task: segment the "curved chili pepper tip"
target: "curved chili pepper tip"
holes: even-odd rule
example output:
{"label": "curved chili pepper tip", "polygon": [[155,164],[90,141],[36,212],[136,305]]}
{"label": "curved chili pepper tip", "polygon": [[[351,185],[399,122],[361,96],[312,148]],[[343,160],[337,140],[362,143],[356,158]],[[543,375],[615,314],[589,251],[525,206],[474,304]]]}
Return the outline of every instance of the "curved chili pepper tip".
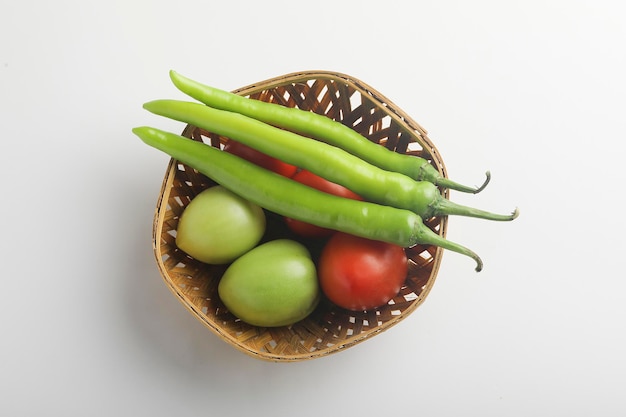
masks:
{"label": "curved chili pepper tip", "polygon": [[490,181],[491,177],[490,171],[485,172],[486,178],[483,184],[478,187],[472,187],[460,184],[445,177],[440,176],[439,172],[433,172],[428,176],[424,177],[425,180],[432,182],[436,185],[445,188],[461,192],[467,193],[476,194],[484,190]]}
{"label": "curved chili pepper tip", "polygon": [[461,205],[442,197],[437,196],[435,201],[429,206],[431,215],[433,216],[456,215],[490,220],[495,221],[511,221],[518,217],[520,211],[516,208],[511,214],[498,214],[467,206]]}
{"label": "curved chili pepper tip", "polygon": [[480,192],[485,189],[485,188],[488,184],[489,183],[491,178],[491,174],[490,171],[486,171],[485,175],[486,177],[486,178],[483,184],[476,189],[473,193],[475,194]]}
{"label": "curved chili pepper tip", "polygon": [[479,257],[477,260],[476,258],[477,265],[475,269],[476,272],[481,272],[483,267],[483,264],[481,259]]}
{"label": "curved chili pepper tip", "polygon": [[473,259],[476,263],[475,271],[478,272],[482,271],[483,263],[479,255],[470,249],[462,245],[447,239],[425,226],[421,217],[417,216],[415,226],[414,224],[415,243],[429,244],[467,256]]}

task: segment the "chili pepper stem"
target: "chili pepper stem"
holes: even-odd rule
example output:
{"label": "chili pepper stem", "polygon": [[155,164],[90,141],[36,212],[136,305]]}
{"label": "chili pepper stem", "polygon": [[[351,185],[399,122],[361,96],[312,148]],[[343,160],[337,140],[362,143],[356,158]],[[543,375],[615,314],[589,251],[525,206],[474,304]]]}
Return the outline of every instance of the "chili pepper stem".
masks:
{"label": "chili pepper stem", "polygon": [[436,199],[429,207],[431,210],[433,216],[455,215],[478,218],[496,221],[511,221],[518,217],[519,211],[517,207],[511,214],[501,214],[493,213],[479,209],[458,204],[442,197]]}
{"label": "chili pepper stem", "polygon": [[483,267],[483,263],[480,257],[473,251],[461,245],[446,239],[434,232],[421,222],[416,228],[415,226],[416,240],[424,244],[428,244],[440,247],[472,258],[476,263],[475,271],[480,272]]}
{"label": "chili pepper stem", "polygon": [[[476,194],[484,190],[490,181],[491,177],[490,170],[485,173],[486,178],[482,185],[474,188],[460,184],[449,179],[441,176],[437,171],[436,173],[437,175],[432,177],[431,182],[438,186],[445,188],[462,192]],[[425,180],[429,177],[424,176]]]}

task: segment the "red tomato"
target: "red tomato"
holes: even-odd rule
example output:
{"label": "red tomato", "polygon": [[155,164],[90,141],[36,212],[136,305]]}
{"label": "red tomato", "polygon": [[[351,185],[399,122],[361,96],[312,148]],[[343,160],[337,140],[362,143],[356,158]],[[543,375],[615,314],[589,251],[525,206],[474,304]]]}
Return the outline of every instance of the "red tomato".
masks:
{"label": "red tomato", "polygon": [[291,177],[296,172],[297,167],[286,163],[276,158],[272,157],[253,148],[239,142],[231,140],[228,140],[225,145],[223,150],[233,154],[256,164],[266,169],[287,177]]}
{"label": "red tomato", "polygon": [[354,311],[363,311],[384,305],[399,292],[406,278],[408,270],[408,260],[403,247],[384,242],[371,240],[339,232],[331,237],[322,251],[318,266],[318,274],[321,288],[326,296],[334,303],[339,306]]}
{"label": "red tomato", "polygon": [[[308,186],[333,195],[356,200],[362,200],[361,197],[345,187],[327,180],[307,170],[300,170],[291,178],[294,180]],[[286,218],[285,220],[289,228],[294,232],[301,236],[308,237],[324,237],[329,236],[334,233],[334,230],[324,228],[304,222],[290,218]]]}

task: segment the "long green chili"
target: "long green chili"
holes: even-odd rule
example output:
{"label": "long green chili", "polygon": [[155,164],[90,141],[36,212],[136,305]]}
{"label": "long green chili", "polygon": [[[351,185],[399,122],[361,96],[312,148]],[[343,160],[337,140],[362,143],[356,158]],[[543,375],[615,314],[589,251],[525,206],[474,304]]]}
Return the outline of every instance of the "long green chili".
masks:
{"label": "long green chili", "polygon": [[267,123],[302,134],[344,149],[360,158],[386,170],[400,172],[416,180],[426,180],[438,186],[464,192],[477,193],[486,187],[490,179],[490,172],[486,171],[486,179],[481,186],[474,188],[463,185],[444,177],[424,158],[397,153],[374,143],[346,125],[316,113],[295,108],[290,108],[278,104],[249,99],[239,95],[202,84],[181,75],[174,71],[170,71],[170,77],[175,86],[182,92],[207,105],[218,109],[240,113]]}
{"label": "long green chili", "polygon": [[442,237],[424,225],[421,217],[410,211],[372,203],[342,198],[319,191],[262,168],[241,158],[198,141],[151,127],[137,127],[132,130],[146,144],[162,151],[177,160],[195,169],[231,191],[264,208],[281,215],[324,227],[371,239],[392,243],[404,247],[410,247],[419,244],[435,245],[470,257],[476,261],[476,271],[482,270],[482,262],[478,255],[466,248]]}
{"label": "long green chili", "polygon": [[411,210],[423,218],[447,215],[451,214],[500,221],[508,221],[517,217],[517,210],[510,214],[497,214],[457,204],[443,197],[435,184],[425,181],[416,181],[403,174],[384,170],[365,161],[340,148],[302,136],[290,131],[281,129],[241,114],[212,108],[200,103],[171,100],[156,100],[144,104],[144,108],[153,113],[176,120],[181,121],[235,140],[288,163],[310,171],[335,183],[342,185],[370,201],[399,208]]}

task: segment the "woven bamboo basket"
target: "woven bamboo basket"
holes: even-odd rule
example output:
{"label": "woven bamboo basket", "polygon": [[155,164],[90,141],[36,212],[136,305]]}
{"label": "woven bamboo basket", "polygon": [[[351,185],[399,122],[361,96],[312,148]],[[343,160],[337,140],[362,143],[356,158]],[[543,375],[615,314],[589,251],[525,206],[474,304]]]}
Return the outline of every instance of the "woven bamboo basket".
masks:
{"label": "woven bamboo basket", "polygon": [[[177,248],[174,238],[179,216],[195,195],[216,183],[173,158],[168,165],[155,215],[153,229],[153,243],[156,260],[164,281],[175,296],[193,315],[223,340],[246,354],[263,360],[279,362],[299,361],[322,357],[344,350],[377,335],[393,326],[409,315],[425,300],[435,281],[442,257],[442,248],[419,245],[405,249],[410,262],[405,282],[400,292],[386,305],[371,311],[355,312],[342,309],[323,298],[318,307],[309,317],[291,326],[272,328],[262,328],[249,325],[234,317],[222,304],[217,294],[217,285],[227,266],[210,266],[196,261]],[[234,90],[236,94],[260,100],[320,113],[351,127],[369,139],[396,152],[418,155],[429,160],[446,177],[444,163],[425,130],[389,100],[373,88],[353,77],[344,74],[322,71],[292,73]],[[183,131],[184,136],[221,148],[228,139],[189,125]],[[290,235],[279,216],[268,213],[268,224],[265,241]],[[442,237],[446,234],[447,218],[425,219],[425,223]],[[442,190],[443,195],[448,198],[447,190]]]}

